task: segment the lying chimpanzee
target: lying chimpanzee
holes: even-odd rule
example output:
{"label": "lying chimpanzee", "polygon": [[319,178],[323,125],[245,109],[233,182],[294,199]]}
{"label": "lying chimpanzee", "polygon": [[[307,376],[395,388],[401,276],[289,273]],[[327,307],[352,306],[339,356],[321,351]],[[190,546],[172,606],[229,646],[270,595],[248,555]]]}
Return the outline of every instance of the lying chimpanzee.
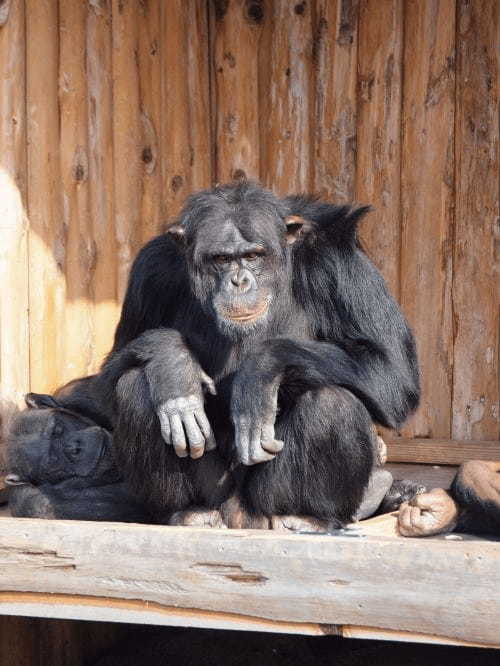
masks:
{"label": "lying chimpanzee", "polygon": [[9,495],[9,507],[14,517],[26,517],[139,522],[150,522],[150,517],[131,496],[117,470],[112,454],[110,433],[90,419],[65,408],[52,396],[32,393],[25,396],[29,409],[22,412],[12,425],[8,446],[8,465],[10,472],[6,478],[7,484],[12,486]]}
{"label": "lying chimpanzee", "polygon": [[461,466],[453,481],[449,492],[439,488],[417,496],[409,502],[402,504],[398,517],[399,532],[404,536],[425,536],[453,532],[465,532],[500,536],[500,462],[468,461]]}
{"label": "lying chimpanzee", "polygon": [[390,296],[380,274],[359,247],[355,227],[367,208],[352,209],[297,196],[280,199],[257,185],[240,182],[190,196],[177,224],[142,248],[134,264],[112,352],[98,378],[109,402],[113,401],[114,443],[117,462],[136,494],[152,512],[177,511],[176,522],[201,521],[212,522],[215,511],[236,500],[240,510],[252,518],[296,515],[309,516],[338,525],[350,521],[358,509],[374,465],[373,421],[391,427],[399,426],[419,402],[418,368],[413,337],[395,301]]}

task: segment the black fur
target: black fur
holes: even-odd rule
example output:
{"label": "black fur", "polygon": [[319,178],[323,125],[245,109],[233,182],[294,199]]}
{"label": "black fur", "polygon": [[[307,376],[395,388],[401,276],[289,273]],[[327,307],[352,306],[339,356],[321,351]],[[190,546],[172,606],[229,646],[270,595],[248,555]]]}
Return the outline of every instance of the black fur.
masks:
{"label": "black fur", "polygon": [[[307,197],[278,198],[254,184],[241,183],[195,194],[188,200],[173,234],[165,233],[144,246],[134,263],[112,353],[99,376],[103,389],[114,402],[115,448],[119,464],[134,488],[153,510],[186,508],[193,503],[213,507],[219,505],[237,483],[247,509],[255,513],[297,513],[346,522],[357,510],[374,464],[372,420],[392,428],[400,425],[419,402],[419,382],[414,340],[406,322],[379,273],[360,248],[356,236],[356,225],[368,209],[337,206]],[[217,449],[196,460],[181,458],[162,439],[156,413],[163,401],[192,393],[203,397],[199,376],[201,369],[215,381],[218,394],[204,396],[204,407],[217,441]],[[246,423],[261,422],[278,384],[279,388],[274,444],[284,441],[284,448],[274,459],[246,469],[234,466],[234,445]],[[236,276],[244,276],[251,288],[243,295],[230,287],[227,273],[215,266],[236,248],[257,246],[264,255],[239,259]],[[253,308],[267,303],[267,312],[254,322],[242,325],[224,315],[230,308]],[[286,224],[290,215],[304,219],[298,223]],[[274,421],[274,412],[263,421],[266,427]]]}

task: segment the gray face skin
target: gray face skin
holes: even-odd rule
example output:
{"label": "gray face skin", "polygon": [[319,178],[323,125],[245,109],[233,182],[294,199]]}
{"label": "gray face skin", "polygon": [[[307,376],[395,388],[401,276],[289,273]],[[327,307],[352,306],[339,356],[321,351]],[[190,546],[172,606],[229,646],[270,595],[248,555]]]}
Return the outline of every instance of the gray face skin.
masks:
{"label": "gray face skin", "polygon": [[92,421],[61,408],[36,408],[23,411],[13,425],[9,439],[8,454],[9,474],[6,480],[9,485],[17,485],[28,482],[34,485],[55,484],[69,480],[76,486],[82,487],[99,486],[118,480],[119,475],[115,467],[111,451],[111,436],[108,431],[95,425]]}

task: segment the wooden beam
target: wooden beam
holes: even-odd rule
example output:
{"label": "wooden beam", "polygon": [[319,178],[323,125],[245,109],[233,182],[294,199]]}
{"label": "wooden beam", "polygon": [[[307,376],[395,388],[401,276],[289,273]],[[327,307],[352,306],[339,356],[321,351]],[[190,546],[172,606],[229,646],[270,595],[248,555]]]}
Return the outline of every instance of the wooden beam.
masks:
{"label": "wooden beam", "polygon": [[462,441],[446,439],[408,438],[399,438],[386,441],[388,449],[388,462],[397,462],[454,465],[459,465],[469,460],[479,460],[496,461],[500,460],[500,441]]}
{"label": "wooden beam", "polygon": [[[385,632],[411,632],[449,641],[467,642],[499,647],[500,607],[500,548],[498,543],[481,540],[459,541],[404,539],[381,536],[356,536],[360,531],[347,532],[345,536],[311,535],[283,535],[272,532],[244,530],[214,530],[121,524],[0,518],[0,593],[0,613],[22,613],[20,592],[36,595],[26,600],[27,614],[62,617],[57,608],[65,601],[74,607],[66,617],[81,617],[79,608],[88,602],[93,608],[92,619],[123,620],[124,616],[112,608],[123,607],[148,614],[146,622],[153,623],[153,612],[172,614],[167,623],[217,627],[230,622],[242,629],[270,624],[274,632],[285,626],[287,631],[310,633],[317,624],[325,634],[339,627],[373,628]],[[46,605],[37,612],[37,604]]]}

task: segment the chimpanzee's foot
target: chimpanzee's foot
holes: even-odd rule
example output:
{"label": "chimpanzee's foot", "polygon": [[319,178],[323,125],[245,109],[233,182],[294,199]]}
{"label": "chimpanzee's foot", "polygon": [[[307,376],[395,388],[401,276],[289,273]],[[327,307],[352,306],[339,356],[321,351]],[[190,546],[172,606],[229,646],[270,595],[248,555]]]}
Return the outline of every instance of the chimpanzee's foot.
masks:
{"label": "chimpanzee's foot", "polygon": [[281,531],[306,532],[314,532],[321,533],[328,532],[332,527],[337,528],[341,525],[334,521],[330,521],[317,519],[311,516],[287,515],[273,515],[270,520],[270,529]]}
{"label": "chimpanzee's foot", "polygon": [[401,535],[408,537],[420,537],[452,532],[456,527],[459,511],[458,506],[447,492],[440,488],[418,495],[408,503],[406,502],[401,505],[398,515],[398,528]]}
{"label": "chimpanzee's foot", "polygon": [[252,515],[243,508],[239,499],[237,496],[233,496],[222,504],[220,511],[224,522],[230,529],[269,529],[269,518],[265,516]]}
{"label": "chimpanzee's foot", "polygon": [[204,527],[213,528],[211,527],[228,528],[225,523],[219,510],[211,510],[201,507],[192,507],[191,509],[175,512],[171,517],[169,521],[169,525],[183,526]]}
{"label": "chimpanzee's foot", "polygon": [[405,502],[409,502],[419,495],[426,492],[427,488],[423,484],[409,480],[395,480],[382,501],[378,511],[378,514],[391,512],[396,510]]}
{"label": "chimpanzee's foot", "polygon": [[365,490],[362,502],[353,519],[358,521],[365,519],[375,514],[375,513],[390,490],[393,483],[393,479],[392,475],[387,469],[375,468],[372,473],[368,485]]}

